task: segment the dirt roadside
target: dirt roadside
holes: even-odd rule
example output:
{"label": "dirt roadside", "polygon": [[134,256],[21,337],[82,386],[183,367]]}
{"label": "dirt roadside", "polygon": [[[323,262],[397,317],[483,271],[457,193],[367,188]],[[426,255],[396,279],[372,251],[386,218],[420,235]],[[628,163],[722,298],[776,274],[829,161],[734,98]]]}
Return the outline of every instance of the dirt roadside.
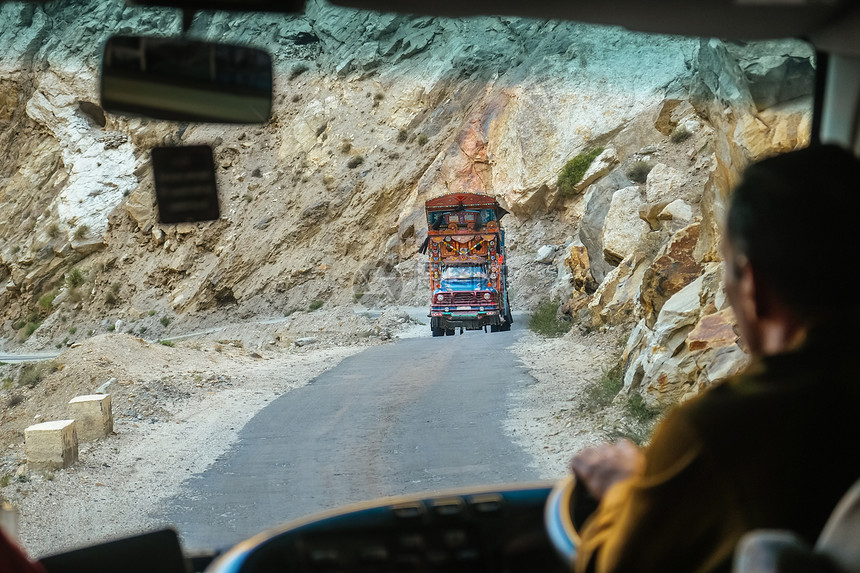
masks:
{"label": "dirt roadside", "polygon": [[[301,386],[345,358],[383,340],[372,336],[358,343],[325,338],[304,346],[272,347],[268,350],[251,349],[238,338],[199,338],[174,342],[173,347],[117,333],[95,337],[61,355],[57,360],[62,369],[47,376],[31,393],[41,392],[39,400],[30,395],[3,415],[0,431],[4,453],[0,455],[0,495],[19,509],[19,539],[30,555],[36,557],[153,528],[147,514],[163,500],[177,493],[185,479],[203,470],[231,447],[243,425],[270,401],[288,391]],[[610,332],[587,337],[573,332],[559,339],[547,339],[525,331],[512,348],[535,379],[513,394],[505,429],[532,456],[535,468],[546,480],[564,476],[569,455],[581,447],[612,437],[605,417],[586,414],[581,407],[582,393],[618,355],[617,337]],[[24,460],[22,428],[39,420],[62,419],[69,398],[91,392],[108,381],[115,419],[114,434],[97,442],[80,446],[79,461],[71,468],[41,475],[27,470]],[[388,319],[387,331],[395,337],[427,336],[426,328],[402,317]]]}

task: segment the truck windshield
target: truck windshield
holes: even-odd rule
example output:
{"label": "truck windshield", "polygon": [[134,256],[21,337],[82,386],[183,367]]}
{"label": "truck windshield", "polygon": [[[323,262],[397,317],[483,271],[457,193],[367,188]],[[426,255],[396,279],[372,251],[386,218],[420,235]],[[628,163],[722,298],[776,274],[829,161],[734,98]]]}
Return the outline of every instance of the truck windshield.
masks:
{"label": "truck windshield", "polygon": [[441,285],[442,290],[460,291],[467,290],[471,291],[476,290],[487,290],[487,273],[483,266],[477,265],[473,266],[465,266],[447,267],[442,271],[441,280]]}

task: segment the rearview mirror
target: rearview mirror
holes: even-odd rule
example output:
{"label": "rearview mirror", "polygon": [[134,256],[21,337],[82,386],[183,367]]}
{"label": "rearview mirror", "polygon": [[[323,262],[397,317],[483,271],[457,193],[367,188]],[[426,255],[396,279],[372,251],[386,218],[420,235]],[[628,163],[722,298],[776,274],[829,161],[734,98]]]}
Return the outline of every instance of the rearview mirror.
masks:
{"label": "rearview mirror", "polygon": [[116,36],[109,39],[104,50],[101,83],[101,106],[108,112],[142,115],[158,119],[228,123],[261,123],[269,120],[272,103],[272,64],[270,55],[261,49],[183,39]]}

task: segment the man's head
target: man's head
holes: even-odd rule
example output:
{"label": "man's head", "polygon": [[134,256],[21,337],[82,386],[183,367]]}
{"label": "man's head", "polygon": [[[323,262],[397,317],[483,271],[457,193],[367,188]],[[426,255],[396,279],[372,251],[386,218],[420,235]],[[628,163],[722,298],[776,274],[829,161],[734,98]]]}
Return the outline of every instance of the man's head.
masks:
{"label": "man's head", "polygon": [[779,352],[790,345],[791,339],[815,323],[831,320],[860,308],[860,293],[856,292],[860,251],[860,162],[849,152],[834,146],[818,146],[788,153],[764,160],[749,167],[731,199],[725,232],[726,288],[745,338],[754,354]]}

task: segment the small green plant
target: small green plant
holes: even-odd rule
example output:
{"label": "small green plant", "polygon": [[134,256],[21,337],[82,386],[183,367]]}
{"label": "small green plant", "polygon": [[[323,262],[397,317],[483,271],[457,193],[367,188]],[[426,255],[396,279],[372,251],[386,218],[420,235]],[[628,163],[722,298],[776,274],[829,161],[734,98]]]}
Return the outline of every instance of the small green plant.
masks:
{"label": "small green plant", "polygon": [[621,361],[619,361],[608,369],[603,371],[599,379],[586,389],[585,396],[586,404],[586,408],[591,411],[596,411],[607,407],[621,390],[623,386],[623,374]]}
{"label": "small green plant", "polygon": [[37,321],[31,321],[26,324],[24,328],[24,335],[26,339],[33,334],[39,327],[41,323]]}
{"label": "small green plant", "polygon": [[95,334],[95,330],[91,329],[90,329],[87,334],[87,335],[91,337]]}
{"label": "small green plant", "polygon": [[311,302],[309,306],[309,311],[313,311],[317,310],[323,306],[324,305],[324,301],[320,300],[316,300],[312,302]]}
{"label": "small green plant", "polygon": [[162,326],[166,327],[170,324],[171,320],[169,317],[165,316],[164,316],[160,319],[160,324],[161,322]]}
{"label": "small green plant", "polygon": [[536,333],[549,337],[557,337],[562,335],[569,331],[572,325],[569,321],[558,319],[558,312],[559,304],[557,301],[547,300],[538,305],[537,309],[533,311],[529,321],[529,328]]}
{"label": "small green plant", "polygon": [[354,294],[353,298],[354,302],[358,303],[364,296],[366,294],[362,291],[356,291]]}
{"label": "small green plant", "polygon": [[55,239],[59,237],[60,233],[59,225],[56,223],[52,223],[48,228],[48,234],[50,238]]}
{"label": "small green plant", "polygon": [[407,141],[408,137],[408,133],[406,129],[400,129],[398,132],[397,138],[397,142],[402,143]]}
{"label": "small green plant", "polygon": [[679,124],[672,132],[670,136],[670,141],[673,143],[680,143],[690,138],[693,134],[683,124]]}
{"label": "small green plant", "polygon": [[385,96],[384,95],[382,92],[376,92],[378,93],[374,94],[374,99],[375,101],[379,101],[383,100]]}
{"label": "small green plant", "polygon": [[564,196],[569,196],[576,192],[575,186],[580,182],[593,162],[605,149],[598,147],[583,152],[577,155],[568,161],[562,169],[557,182],[557,186],[560,194]]}
{"label": "small green plant", "polygon": [[139,330],[139,334],[142,335],[147,331],[147,327],[145,326],[141,326]]}
{"label": "small green plant", "polygon": [[18,321],[17,321],[12,324],[12,328],[17,331],[18,330],[22,329],[26,325],[26,321],[20,320]]}
{"label": "small green plant", "polygon": [[629,398],[627,405],[627,409],[630,415],[640,423],[645,423],[653,421],[660,413],[659,409],[653,408],[648,406],[643,397],[640,394],[636,393]]}
{"label": "small green plant", "polygon": [[116,295],[112,292],[108,292],[105,297],[105,303],[108,305],[112,306],[116,304],[117,300]]}
{"label": "small green plant", "polygon": [[71,288],[76,288],[82,285],[86,281],[87,277],[85,271],[81,270],[74,266],[67,274],[65,278],[66,284]]}
{"label": "small green plant", "polygon": [[159,340],[158,343],[165,346],[170,347],[174,347],[174,343],[172,341],[168,340]]}
{"label": "small green plant", "polygon": [[81,240],[85,238],[89,235],[90,231],[89,226],[85,224],[81,224],[75,229],[74,234],[74,238]]}
{"label": "small green plant", "polygon": [[149,311],[148,312],[148,316],[153,316],[157,313],[156,312],[155,310],[151,310]]}
{"label": "small green plant", "polygon": [[19,395],[15,395],[11,396],[8,402],[8,408],[12,408],[23,402],[23,397]]}
{"label": "small green plant", "polygon": [[75,288],[71,288],[68,292],[68,300],[73,303],[81,302],[83,296],[79,289]]}
{"label": "small green plant", "polygon": [[6,474],[1,477],[0,478],[0,487],[6,488],[4,487],[6,487],[10,484],[12,476],[11,474]]}
{"label": "small green plant", "polygon": [[73,326],[71,327],[70,327],[68,331],[70,335],[72,335],[76,334],[77,330],[77,328]]}
{"label": "small green plant", "polygon": [[23,474],[18,476],[17,475],[16,481],[19,483],[26,483],[30,482],[30,478]]}
{"label": "small green plant", "polygon": [[364,160],[363,156],[359,155],[354,155],[356,156],[351,157],[347,163],[347,167],[351,169],[355,168],[362,164]]}
{"label": "small green plant", "polygon": [[14,381],[9,377],[5,377],[2,382],[2,388],[3,390],[7,390],[11,389],[14,385]]}
{"label": "small green plant", "polygon": [[251,203],[254,199],[253,195],[250,193],[246,193],[243,197],[243,198],[247,203]]}
{"label": "small green plant", "polygon": [[45,479],[48,481],[53,481],[55,478],[55,476],[53,472],[46,472],[44,475]]}
{"label": "small green plant", "polygon": [[50,309],[57,293],[51,292],[43,295],[38,299],[38,305],[41,309],[46,310]]}
{"label": "small green plant", "polygon": [[419,134],[416,141],[419,146],[423,146],[428,142],[428,138],[425,134],[421,133],[423,134]]}
{"label": "small green plant", "polygon": [[116,328],[114,323],[107,327],[108,332],[114,332]]}
{"label": "small green plant", "polygon": [[59,364],[55,361],[46,361],[42,362],[31,363],[24,366],[19,373],[18,386],[25,386],[29,388],[33,388],[49,374],[59,370]]}
{"label": "small green plant", "polygon": [[631,181],[642,184],[646,182],[648,173],[651,171],[652,167],[650,163],[646,160],[636,160],[627,170],[626,175]]}
{"label": "small green plant", "polygon": [[289,76],[289,80],[291,81],[295,79],[310,69],[309,66],[303,63],[301,63],[293,66]]}

